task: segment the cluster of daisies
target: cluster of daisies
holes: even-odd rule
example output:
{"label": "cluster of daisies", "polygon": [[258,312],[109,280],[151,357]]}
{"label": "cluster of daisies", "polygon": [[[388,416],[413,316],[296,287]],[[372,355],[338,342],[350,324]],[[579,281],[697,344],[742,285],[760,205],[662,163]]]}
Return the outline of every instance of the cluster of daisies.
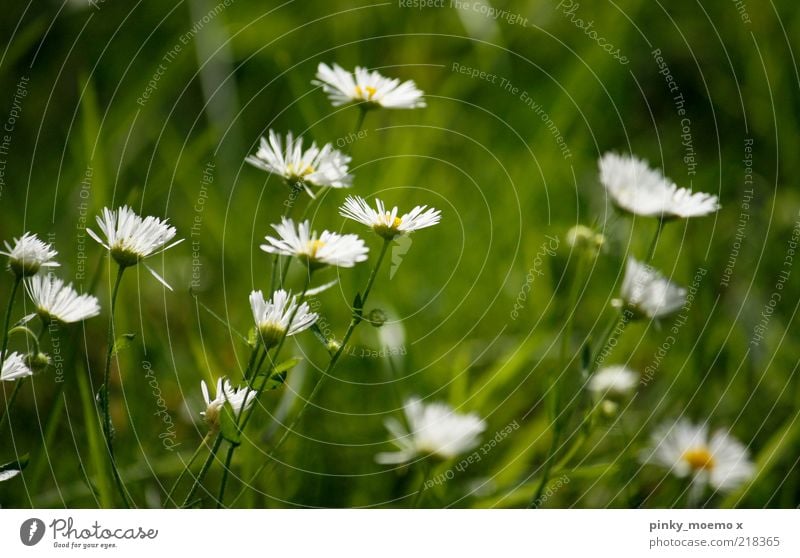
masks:
{"label": "cluster of daisies", "polygon": [[[649,264],[662,227],[671,220],[704,216],[715,213],[720,207],[717,196],[681,188],[643,160],[632,156],[607,153],[599,161],[600,180],[611,202],[621,211],[635,216],[658,219],[658,230],[646,262],[628,257],[619,297],[611,303],[621,311],[620,319],[626,322],[636,320],[661,320],[680,310],[686,303],[686,291]],[[753,476],[753,466],[746,447],[722,429],[709,436],[707,423],[695,424],[683,416],[673,421],[662,424],[653,432],[649,447],[640,453],[642,463],[664,467],[676,476],[690,479],[690,502],[697,504],[707,485],[718,491],[728,491],[736,488]],[[602,407],[609,411],[615,410],[621,399],[632,394],[640,382],[640,374],[624,365],[611,365],[599,369],[590,376],[587,387],[596,397]],[[602,245],[602,235],[582,226],[580,231],[573,231],[572,245],[583,248]]]}

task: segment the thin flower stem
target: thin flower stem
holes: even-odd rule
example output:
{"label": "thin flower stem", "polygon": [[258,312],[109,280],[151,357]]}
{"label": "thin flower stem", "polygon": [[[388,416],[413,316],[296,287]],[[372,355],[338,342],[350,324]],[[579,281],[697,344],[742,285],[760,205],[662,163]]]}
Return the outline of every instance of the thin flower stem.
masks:
{"label": "thin flower stem", "polygon": [[419,486],[413,501],[410,507],[412,509],[417,509],[421,503],[423,498],[423,494],[425,491],[425,485],[430,475],[431,469],[431,465],[426,458],[424,459],[422,465],[421,482]]}
{"label": "thin flower stem", "polygon": [[119,265],[116,278],[111,295],[107,350],[103,381],[100,393],[103,418],[103,430],[111,465],[112,472],[117,489],[126,507],[131,507],[131,501],[117,467],[113,446],[113,426],[110,413],[109,396],[109,390],[111,363],[115,347],[115,331],[114,322],[117,296],[125,268]]}
{"label": "thin flower stem", "polygon": [[16,276],[11,292],[5,316],[4,324],[2,348],[0,352],[0,372],[5,362],[9,339],[9,327],[13,306],[18,289],[22,280],[22,276]]}
{"label": "thin flower stem", "polygon": [[368,110],[368,109],[363,106],[359,106],[359,115],[357,119],[356,125],[353,133],[358,134],[362,130]]}
{"label": "thin flower stem", "polygon": [[229,444],[229,446],[224,463],[223,474],[217,499],[217,509],[221,509],[223,506],[225,492],[233,455],[237,446],[233,444]]}
{"label": "thin flower stem", "polygon": [[2,432],[2,429],[7,419],[10,417],[11,411],[15,403],[18,394],[23,384],[27,378],[23,377],[18,379],[13,383],[15,383],[14,388],[8,400],[5,411],[0,419],[0,432]]}
{"label": "thin flower stem", "polygon": [[664,227],[665,223],[662,219],[659,219],[655,233],[651,241],[651,243],[648,249],[647,256],[645,263],[649,264],[652,260],[654,256],[659,239],[662,231]]}
{"label": "thin flower stem", "polygon": [[570,312],[567,318],[564,335],[562,339],[560,354],[561,368],[564,367],[568,352],[573,330],[574,318],[577,312],[577,306],[579,290],[582,284],[581,279],[583,269],[584,255],[582,251],[578,254],[570,292],[568,307]]}
{"label": "thin flower stem", "polygon": [[174,502],[172,496],[185,475],[191,468],[197,458],[204,447],[207,447],[210,437],[210,431],[200,443],[192,455],[184,468],[174,483],[165,499],[165,503]]}
{"label": "thin flower stem", "polygon": [[[300,409],[279,440],[267,454],[267,459],[261,464],[252,477],[251,482],[256,479],[273,460],[273,456],[277,452],[301,419],[305,411],[321,388],[326,378],[330,376],[344,351],[350,338],[358,324],[363,320],[359,311],[353,316],[339,348],[334,354],[325,370]],[[362,309],[372,288],[385,255],[392,240],[386,238],[369,278],[362,299]],[[244,492],[244,490],[234,499],[234,504]]]}
{"label": "thin flower stem", "polygon": [[223,440],[221,434],[217,434],[213,445],[210,452],[196,478],[181,507],[186,509],[192,501],[194,495],[201,484],[210,467]]}
{"label": "thin flower stem", "polygon": [[[284,218],[288,218],[290,215],[296,203],[296,197],[299,196],[302,190],[302,184],[298,182],[292,184],[287,181],[287,184],[290,188],[290,193],[289,198],[282,216]],[[273,258],[273,262],[271,275],[270,288],[272,294],[276,289],[276,282],[279,278],[277,270],[280,263],[280,254],[276,253]],[[285,276],[285,272],[288,267],[289,266],[285,266],[283,273]]]}

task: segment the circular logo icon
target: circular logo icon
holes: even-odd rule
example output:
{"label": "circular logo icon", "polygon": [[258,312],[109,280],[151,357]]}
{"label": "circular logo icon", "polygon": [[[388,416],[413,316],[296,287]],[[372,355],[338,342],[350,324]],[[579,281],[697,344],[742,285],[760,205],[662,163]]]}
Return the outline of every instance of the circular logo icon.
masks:
{"label": "circular logo icon", "polygon": [[45,524],[41,519],[35,518],[30,518],[23,522],[20,528],[20,538],[22,543],[27,546],[33,546],[40,542],[45,533]]}

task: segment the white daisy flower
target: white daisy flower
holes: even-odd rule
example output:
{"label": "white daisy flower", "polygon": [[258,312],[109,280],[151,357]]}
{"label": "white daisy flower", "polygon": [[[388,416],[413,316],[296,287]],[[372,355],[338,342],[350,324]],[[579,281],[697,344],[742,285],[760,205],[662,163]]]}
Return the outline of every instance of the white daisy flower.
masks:
{"label": "white daisy flower", "polygon": [[671,282],[653,268],[630,257],[628,261],[621,289],[622,300],[615,300],[614,304],[618,307],[624,307],[633,312],[634,318],[646,317],[656,319],[670,315],[684,305],[687,291]]}
{"label": "white daisy flower", "polygon": [[0,482],[6,481],[11,479],[20,474],[22,470],[16,469],[8,469],[0,472]]}
{"label": "white daisy flower", "polygon": [[612,365],[599,370],[590,378],[587,388],[592,392],[600,396],[615,395],[624,395],[632,392],[639,380],[639,374],[623,365]]}
{"label": "white daisy flower", "polygon": [[270,348],[277,344],[284,335],[291,336],[303,331],[312,326],[317,319],[318,315],[310,311],[309,305],[305,302],[298,305],[296,296],[284,290],[280,289],[275,292],[271,300],[266,301],[261,291],[252,291],[250,295],[250,302],[252,313],[262,341],[266,347]]}
{"label": "white daisy flower", "polygon": [[755,470],[746,447],[723,430],[718,430],[709,438],[706,424],[696,425],[685,419],[681,419],[676,422],[662,425],[654,432],[650,448],[641,454],[642,463],[657,465],[668,469],[679,478],[690,476],[700,490],[707,484],[720,491],[732,491],[752,477]]}
{"label": "white daisy flower", "polygon": [[375,199],[376,208],[371,207],[364,198],[357,196],[348,196],[340,209],[340,216],[354,220],[372,228],[378,235],[389,240],[401,234],[407,234],[420,229],[433,226],[440,222],[441,211],[425,206],[416,206],[409,212],[398,217],[398,208],[394,207],[389,211],[380,199]]}
{"label": "white daisy flower", "polygon": [[376,71],[370,71],[362,67],[356,67],[354,73],[348,72],[335,63],[332,68],[323,63],[319,63],[316,79],[311,84],[321,86],[334,106],[340,106],[351,102],[362,103],[364,107],[369,108],[412,109],[426,106],[422,91],[418,89],[414,81],[410,80],[401,83],[399,79],[386,78]]}
{"label": "white daisy flower", "polygon": [[299,137],[294,139],[292,132],[287,133],[284,144],[278,134],[270,129],[269,140],[262,137],[257,154],[246,157],[246,161],[252,165],[266,171],[283,177],[290,185],[301,184],[313,198],[308,186],[326,186],[336,188],[343,188],[351,186],[353,178],[347,169],[352,158],[335,149],[329,142],[320,149],[314,142],[308,149],[303,150],[303,140]]}
{"label": "white daisy flower", "polygon": [[649,167],[647,162],[634,156],[607,153],[599,160],[600,180],[616,205],[623,210],[644,217],[657,217],[663,219],[698,217],[713,213],[720,209],[718,197],[707,193],[695,193],[685,188],[679,188],[659,171]]}
{"label": "white daisy flower", "polygon": [[0,251],[0,255],[9,257],[8,267],[18,277],[28,277],[36,274],[41,267],[57,267],[61,264],[51,260],[57,256],[57,251],[52,248],[51,244],[43,242],[34,234],[26,232],[19,238],[15,238],[13,248],[9,243],[4,242],[7,251]]}
{"label": "white daisy flower", "polygon": [[[142,218],[126,205],[116,210],[102,209],[102,217],[98,216],[96,220],[100,229],[106,238],[105,242],[93,231],[87,227],[86,232],[95,240],[110,251],[111,255],[120,266],[125,267],[136,265],[144,259],[162,252],[180,243],[183,239],[167,244],[176,236],[176,229],[168,224],[167,220],[162,220],[156,217],[150,216]],[[145,265],[152,275],[165,286],[172,290],[165,280],[149,267]]]}
{"label": "white daisy flower", "polygon": [[413,397],[406,401],[404,409],[409,428],[407,431],[396,418],[388,418],[384,424],[395,438],[391,441],[400,448],[400,452],[382,453],[376,454],[376,462],[383,464],[396,464],[408,462],[418,455],[426,456],[430,455],[444,459],[452,458],[476,447],[480,441],[480,435],[486,428],[486,423],[476,414],[459,414],[446,404],[437,402],[428,404],[422,403],[419,398]]}
{"label": "white daisy flower", "polygon": [[3,359],[2,370],[0,373],[0,381],[12,381],[29,376],[33,374],[29,367],[25,364],[23,356],[16,352],[12,352]]}
{"label": "white daisy flower", "polygon": [[363,240],[354,234],[342,235],[324,230],[320,236],[310,230],[310,224],[308,220],[296,225],[292,219],[282,218],[282,223],[272,225],[280,238],[264,237],[268,244],[263,244],[259,247],[267,253],[294,256],[307,263],[309,267],[313,269],[329,265],[344,267],[352,267],[357,263],[367,260],[368,249],[365,245]]}
{"label": "white daisy flower", "polygon": [[206,405],[206,410],[200,413],[208,425],[214,430],[219,429],[220,413],[226,402],[229,402],[236,418],[237,416],[251,407],[255,400],[256,391],[252,390],[247,387],[241,388],[233,388],[228,379],[219,378],[217,382],[216,389],[216,397],[211,399],[208,388],[204,380],[201,380],[201,389]]}
{"label": "white daisy flower", "polygon": [[46,322],[55,321],[63,323],[73,323],[97,316],[100,312],[100,306],[97,298],[87,294],[78,294],[71,284],[67,284],[62,280],[52,275],[38,275],[26,280],[26,289],[36,309],[36,313]]}

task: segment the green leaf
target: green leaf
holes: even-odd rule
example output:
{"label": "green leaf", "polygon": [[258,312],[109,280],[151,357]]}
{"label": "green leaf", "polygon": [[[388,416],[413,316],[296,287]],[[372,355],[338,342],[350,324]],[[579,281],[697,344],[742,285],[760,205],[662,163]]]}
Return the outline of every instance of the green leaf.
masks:
{"label": "green leaf", "polygon": [[289,370],[295,366],[303,360],[301,357],[292,357],[275,366],[273,373],[273,377],[278,374],[285,372]]}
{"label": "green leaf", "polygon": [[222,409],[220,416],[220,433],[224,439],[236,447],[241,444],[241,434],[236,416],[230,403],[226,401]]}
{"label": "green leaf", "polygon": [[120,353],[129,348],[136,336],[136,333],[125,333],[120,336],[116,339],[114,343],[114,347],[112,352],[112,356],[115,356]]}
{"label": "green leaf", "polygon": [[314,323],[310,328],[316,339],[321,342],[321,344],[327,348],[328,343],[328,339],[327,339],[322,331],[319,327],[317,323]]}
{"label": "green leaf", "polygon": [[256,347],[258,343],[259,339],[259,335],[257,329],[254,327],[248,331],[247,340],[247,344],[251,347]]}

